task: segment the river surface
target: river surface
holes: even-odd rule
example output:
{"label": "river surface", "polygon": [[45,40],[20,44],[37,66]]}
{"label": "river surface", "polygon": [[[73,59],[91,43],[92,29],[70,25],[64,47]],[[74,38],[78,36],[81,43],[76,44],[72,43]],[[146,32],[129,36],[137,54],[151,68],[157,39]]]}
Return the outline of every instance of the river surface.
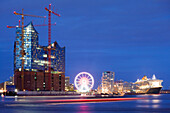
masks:
{"label": "river surface", "polygon": [[116,113],[114,112],[123,113],[170,113],[170,94],[162,94],[158,95],[146,95],[130,96],[126,96],[126,98],[134,97],[143,98],[145,99],[141,99],[126,101],[122,101],[102,102],[87,102],[85,103],[77,102],[63,103],[65,102],[59,103],[52,100],[58,100],[61,98],[55,97],[6,97],[0,97],[0,113]]}

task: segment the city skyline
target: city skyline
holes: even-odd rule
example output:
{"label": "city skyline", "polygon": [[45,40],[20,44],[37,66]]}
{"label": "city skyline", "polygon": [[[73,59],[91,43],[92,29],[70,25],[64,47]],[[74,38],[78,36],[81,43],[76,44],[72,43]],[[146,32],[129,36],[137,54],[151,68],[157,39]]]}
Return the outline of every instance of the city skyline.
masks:
{"label": "city skyline", "polygon": [[[169,88],[169,81],[170,77],[167,75],[170,73],[169,69],[170,65],[170,40],[169,38],[170,34],[169,30],[170,18],[170,9],[169,7],[170,1],[167,0],[163,1],[159,0],[157,1],[153,0],[149,1],[145,0],[141,1],[111,0],[106,1],[102,0],[96,1],[85,0],[80,1],[76,0],[72,1],[66,0],[53,1],[51,0],[43,2],[39,0],[35,1],[31,0],[27,1],[15,0],[16,1],[9,0],[11,1],[1,1],[1,21],[0,25],[1,29],[0,33],[1,37],[0,43],[1,59],[0,69],[1,73],[1,82],[6,81],[13,73],[13,57],[14,43],[16,35],[15,33],[16,29],[7,29],[6,25],[18,25],[18,20],[21,18],[13,14],[13,11],[20,12],[24,7],[24,12],[30,14],[43,16],[47,16],[47,13],[44,8],[50,4],[54,5],[61,17],[52,16],[52,23],[57,22],[56,26],[52,26],[52,42],[57,41],[62,47],[66,45],[66,76],[70,76],[70,81],[73,83],[74,78],[79,72],[86,71],[93,75],[95,82],[94,89],[101,83],[97,81],[101,78],[103,71],[111,71],[115,72],[115,80],[122,79],[129,82],[134,82],[145,74],[149,77],[156,73],[157,78],[164,80],[163,85],[165,89]],[[40,45],[47,45],[48,33],[47,27],[35,27],[39,34]],[[30,17],[26,17],[25,24],[26,25],[33,20],[33,24],[43,24],[43,19],[39,19]],[[47,18],[46,23],[47,25]]]}

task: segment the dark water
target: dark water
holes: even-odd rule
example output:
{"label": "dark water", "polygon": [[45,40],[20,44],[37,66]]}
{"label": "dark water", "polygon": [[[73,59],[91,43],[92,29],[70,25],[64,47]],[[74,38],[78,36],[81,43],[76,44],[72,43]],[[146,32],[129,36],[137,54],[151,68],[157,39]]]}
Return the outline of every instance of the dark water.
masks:
{"label": "dark water", "polygon": [[[150,95],[136,96],[139,97],[146,97],[145,99],[139,100],[126,101],[108,102],[86,103],[62,103],[48,102],[48,100],[54,100],[58,98],[56,97],[18,97],[16,98],[12,97],[0,98],[1,99],[0,104],[0,112],[3,113],[67,113],[65,112],[72,113],[112,113],[116,112],[123,113],[170,113],[170,94],[163,94],[159,95]],[[47,102],[37,102],[37,100],[47,100]],[[133,96],[129,96],[127,97],[131,97]]]}

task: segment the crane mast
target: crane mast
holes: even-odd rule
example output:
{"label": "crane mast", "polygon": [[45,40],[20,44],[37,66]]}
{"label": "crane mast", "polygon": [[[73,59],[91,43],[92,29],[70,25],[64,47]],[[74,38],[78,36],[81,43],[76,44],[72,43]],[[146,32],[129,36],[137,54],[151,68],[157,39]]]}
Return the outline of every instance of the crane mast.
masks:
{"label": "crane mast", "polygon": [[24,14],[24,9],[22,9],[22,13],[16,13],[14,10],[14,14],[17,15],[21,15],[22,19],[21,20],[21,27],[22,31],[21,38],[21,43],[22,41],[21,48],[22,50],[21,51],[22,59],[21,57],[22,62],[21,67],[21,81],[22,81],[21,85],[21,89],[25,90],[24,89],[24,53],[25,55],[24,48],[24,16],[28,16],[42,18],[47,18],[45,16],[41,16],[26,14]]}
{"label": "crane mast", "polygon": [[49,4],[49,9],[45,7],[45,10],[48,11],[48,65],[49,79],[48,80],[49,88],[51,91],[51,13],[53,13],[55,15],[60,17],[60,14],[58,14],[52,11],[51,8],[51,4]]}

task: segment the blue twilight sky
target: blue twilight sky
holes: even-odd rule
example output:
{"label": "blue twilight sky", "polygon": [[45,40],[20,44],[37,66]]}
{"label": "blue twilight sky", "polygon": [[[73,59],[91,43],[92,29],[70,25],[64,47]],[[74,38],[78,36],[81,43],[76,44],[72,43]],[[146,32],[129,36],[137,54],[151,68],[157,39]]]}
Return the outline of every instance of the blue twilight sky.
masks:
{"label": "blue twilight sky", "polygon": [[[138,78],[142,78],[144,74],[152,78],[152,74],[156,74],[156,77],[164,80],[163,85],[165,89],[170,88],[170,22],[170,0],[1,0],[0,3],[0,45],[0,82],[7,80],[13,73],[13,49],[15,37],[15,28],[7,30],[6,25],[18,25],[18,20],[22,18],[13,14],[13,11],[20,12],[23,7],[26,14],[46,16],[48,15],[44,8],[48,6],[50,2],[55,6],[54,10],[61,14],[61,17],[59,17],[52,15],[52,23],[57,22],[57,25],[52,27],[52,42],[57,41],[60,46],[66,46],[66,76],[70,76],[72,84],[76,74],[82,71],[86,71],[92,74],[95,80],[95,89],[100,82],[102,71],[115,71],[115,80],[122,79],[129,82],[135,82]],[[36,29],[39,33],[39,41],[40,45],[47,45],[48,34],[47,27],[36,27]],[[30,17],[26,17],[25,24],[27,24],[32,20],[34,24],[43,24],[44,19]]]}

